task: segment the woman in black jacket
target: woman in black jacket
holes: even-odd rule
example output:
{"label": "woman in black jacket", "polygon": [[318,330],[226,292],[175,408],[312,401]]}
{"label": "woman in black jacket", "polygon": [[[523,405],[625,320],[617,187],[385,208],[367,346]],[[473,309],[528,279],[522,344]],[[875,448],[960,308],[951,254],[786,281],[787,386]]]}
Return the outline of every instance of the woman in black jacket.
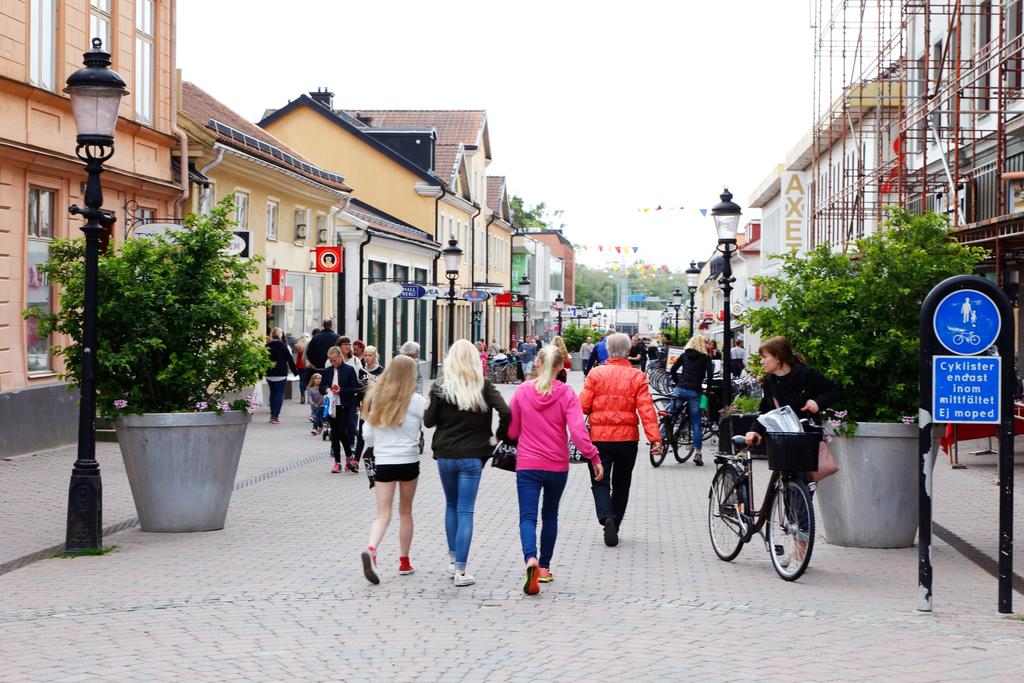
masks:
{"label": "woman in black jacket", "polygon": [[[700,399],[704,382],[711,383],[713,373],[713,363],[708,354],[708,350],[710,343],[707,337],[701,334],[696,334],[690,339],[681,355],[677,357],[670,370],[670,377],[674,386],[674,399],[669,410],[675,420],[685,401],[688,408],[694,452],[694,465],[703,466],[702,453],[702,432],[700,408]],[[663,433],[663,437],[670,436]]]}
{"label": "woman in black jacket", "polygon": [[291,353],[282,338],[283,334],[281,328],[276,327],[271,330],[271,339],[266,345],[271,359],[275,364],[267,374],[266,379],[269,387],[270,417],[270,423],[279,424],[279,416],[283,403],[286,383],[289,371],[297,376],[298,371]]}
{"label": "woman in black jacket", "polygon": [[[788,404],[800,416],[815,415],[834,404],[841,395],[841,388],[816,370],[804,364],[794,352],[787,338],[779,336],[765,341],[759,348],[760,362],[765,371],[764,392],[760,407],[761,414]],[[748,444],[760,444],[766,428],[756,419],[745,436]]]}
{"label": "woman in black jacket", "polygon": [[454,585],[458,587],[473,585],[475,578],[465,572],[472,538],[475,502],[484,461],[493,452],[492,427],[492,410],[499,414],[498,437],[504,438],[511,419],[510,409],[495,387],[484,378],[478,351],[470,341],[462,339],[453,344],[444,359],[444,378],[432,386],[423,422],[426,428],[436,427],[431,443],[446,499],[445,526]]}

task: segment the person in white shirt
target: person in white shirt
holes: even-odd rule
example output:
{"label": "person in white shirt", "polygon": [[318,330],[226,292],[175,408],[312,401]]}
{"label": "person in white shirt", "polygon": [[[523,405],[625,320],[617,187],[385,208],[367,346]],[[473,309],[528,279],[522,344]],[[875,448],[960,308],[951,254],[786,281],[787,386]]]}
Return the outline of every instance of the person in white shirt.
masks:
{"label": "person in white shirt", "polygon": [[416,392],[417,364],[412,357],[400,355],[395,357],[377,381],[371,385],[363,404],[364,425],[363,434],[367,448],[372,448],[376,465],[375,486],[377,505],[376,517],[370,528],[367,549],[361,556],[365,578],[373,584],[381,583],[377,565],[377,550],[391,520],[394,492],[398,484],[400,524],[399,532],[400,550],[399,574],[406,575],[415,572],[409,558],[413,529],[412,507],[419,474],[419,440],[427,400]]}

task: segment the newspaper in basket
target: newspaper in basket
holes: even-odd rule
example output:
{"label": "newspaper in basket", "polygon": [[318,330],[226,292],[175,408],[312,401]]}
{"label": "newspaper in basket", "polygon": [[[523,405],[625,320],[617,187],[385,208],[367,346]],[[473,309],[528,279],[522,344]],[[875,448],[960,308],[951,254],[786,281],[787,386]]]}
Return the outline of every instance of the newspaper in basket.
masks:
{"label": "newspaper in basket", "polygon": [[817,432],[805,432],[799,418],[790,406],[786,405],[757,417],[767,430],[765,437],[769,469],[793,472],[804,472],[817,470],[819,443],[822,435]]}
{"label": "newspaper in basket", "polygon": [[793,409],[788,405],[784,405],[779,408],[769,411],[759,416],[757,419],[765,428],[767,432],[786,432],[791,433],[802,432],[803,429],[799,418]]}

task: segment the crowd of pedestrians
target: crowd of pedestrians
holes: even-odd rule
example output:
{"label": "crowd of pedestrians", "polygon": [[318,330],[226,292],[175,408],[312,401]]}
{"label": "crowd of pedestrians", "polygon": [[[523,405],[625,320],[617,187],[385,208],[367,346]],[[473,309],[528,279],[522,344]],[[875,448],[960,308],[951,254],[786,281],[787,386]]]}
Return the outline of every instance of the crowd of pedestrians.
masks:
{"label": "crowd of pedestrians", "polygon": [[[361,560],[365,577],[374,585],[381,581],[377,552],[391,522],[396,490],[398,494],[399,575],[412,574],[413,503],[421,470],[424,429],[434,429],[431,446],[445,500],[444,523],[449,569],[455,587],[472,586],[476,580],[469,571],[476,499],[485,465],[500,441],[516,444],[515,480],[519,509],[519,533],[523,559],[523,592],[533,595],[554,578],[552,567],[558,535],[559,508],[570,470],[570,441],[588,465],[595,516],[607,547],[619,545],[641,436],[657,455],[662,447],[659,422],[644,370],[648,361],[659,362],[658,353],[644,339],[606,330],[595,343],[589,337],[580,349],[585,384],[579,396],[565,383],[572,365],[564,340],[556,336],[549,343],[527,336],[507,351],[493,342],[457,340],[445,355],[442,375],[424,395],[418,343],[408,341],[384,364],[376,348],[336,333],[329,319],[322,328],[289,344],[279,327],[272,330],[266,343],[273,366],[267,375],[271,423],[278,425],[289,373],[299,376],[300,402],[309,405],[310,434],[329,437],[333,472],[359,472],[362,459],[377,503]],[[677,400],[672,410],[689,409],[697,465],[702,464],[699,398],[713,375],[714,341],[696,333],[670,369]],[[487,377],[489,361],[507,354],[518,357],[523,379],[508,404]],[[788,346],[775,345],[761,355],[769,373],[799,366],[789,358]],[[784,380],[778,381],[784,402],[790,403]],[[799,380],[798,371],[788,381]]]}

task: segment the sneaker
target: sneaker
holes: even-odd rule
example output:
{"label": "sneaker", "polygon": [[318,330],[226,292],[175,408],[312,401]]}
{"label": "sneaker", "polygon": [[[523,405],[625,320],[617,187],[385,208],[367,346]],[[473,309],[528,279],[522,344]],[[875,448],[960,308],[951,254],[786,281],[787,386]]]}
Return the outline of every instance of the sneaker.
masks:
{"label": "sneaker", "polygon": [[404,558],[400,558],[400,564],[398,572],[401,575],[408,575],[413,574],[415,570],[407,557],[402,557]]}
{"label": "sneaker", "polygon": [[364,576],[369,582],[376,585],[380,583],[380,579],[376,569],[377,560],[376,553],[373,549],[368,549],[361,554]]}
{"label": "sneaker", "polygon": [[618,526],[616,522],[613,518],[608,518],[603,522],[604,528],[604,541],[607,547],[613,547],[617,546],[619,541],[618,536]]}
{"label": "sneaker", "polygon": [[315,436],[316,434],[317,436],[317,432],[316,428],[314,428],[310,430],[310,434]]}
{"label": "sneaker", "polygon": [[457,572],[454,576],[453,585],[457,587],[463,587],[473,585],[475,582],[475,578],[464,572]]}
{"label": "sneaker", "polygon": [[694,464],[697,466],[703,466],[704,464],[702,458],[702,454],[700,451],[696,451],[694,455]]}
{"label": "sneaker", "polygon": [[538,583],[551,583],[554,579],[553,574],[547,569],[539,566],[538,571]]}
{"label": "sneaker", "polygon": [[448,574],[454,577],[457,573],[454,562],[450,562],[448,569]]}
{"label": "sneaker", "polygon": [[524,593],[528,595],[535,595],[540,592],[539,583],[539,567],[536,558],[531,558],[526,566],[526,573],[523,588]]}
{"label": "sneaker", "polygon": [[357,473],[358,471],[358,462],[353,458],[349,457],[345,459],[345,469],[350,472]]}
{"label": "sneaker", "polygon": [[334,473],[340,473],[341,471],[341,467],[339,462],[335,462],[332,467],[331,472]]}

